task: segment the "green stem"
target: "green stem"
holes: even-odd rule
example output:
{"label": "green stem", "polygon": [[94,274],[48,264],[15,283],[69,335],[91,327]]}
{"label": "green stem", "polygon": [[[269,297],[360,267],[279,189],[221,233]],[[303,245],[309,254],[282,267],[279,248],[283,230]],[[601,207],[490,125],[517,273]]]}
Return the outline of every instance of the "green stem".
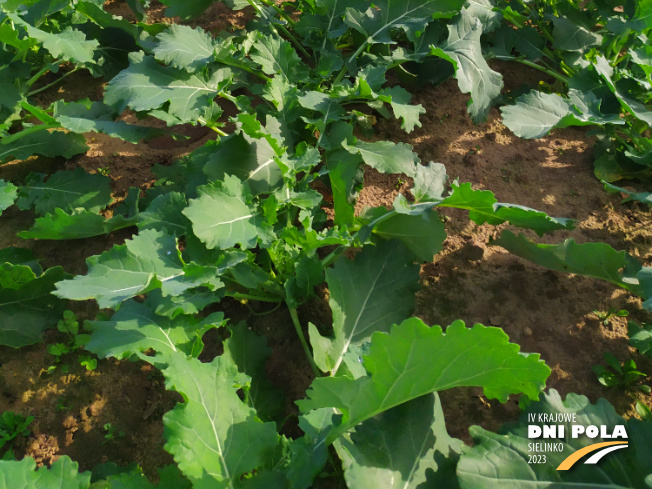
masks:
{"label": "green stem", "polygon": [[203,118],[199,117],[197,120],[206,127],[212,130],[218,134],[219,135],[225,137],[229,135],[223,131],[216,126],[210,123],[203,119]]}
{"label": "green stem", "polygon": [[549,69],[543,67],[537,64],[521,58],[514,58],[514,60],[527,66],[534,68],[547,74],[560,81],[566,85],[568,85],[568,78],[564,76]]}
{"label": "green stem", "polygon": [[[78,71],[79,71],[79,68],[76,68],[66,73],[60,77],[56,80],[42,87],[28,93],[27,96],[29,97],[44,91],[61,82],[65,78]],[[29,80],[28,83],[28,87],[32,85]]]}
{"label": "green stem", "polygon": [[61,127],[57,124],[41,124],[30,127],[12,135],[2,138],[2,145],[7,145],[21,138],[33,133],[49,129]]}
{"label": "green stem", "polygon": [[273,2],[269,0],[260,0],[263,4],[274,9],[277,13],[293,27],[296,25],[296,22],[284,11]]}
{"label": "green stem", "polygon": [[277,303],[282,302],[282,299],[266,296],[260,296],[252,294],[243,293],[237,292],[232,292],[226,291],[225,295],[236,299],[243,300],[254,300],[258,301],[265,302]]}
{"label": "green stem", "polygon": [[26,86],[29,88],[30,87],[44,74],[48,71],[49,71],[51,66],[47,65],[43,67],[26,82]]}
{"label": "green stem", "polygon": [[296,308],[290,307],[288,303],[288,306],[291,318],[298,336],[307,358],[314,373],[316,377],[320,377],[321,374],[315,363],[311,352],[303,332],[298,316]]}
{"label": "green stem", "polygon": [[298,49],[303,53],[306,58],[310,59],[314,59],[314,57],[310,55],[307,51],[302,45],[290,32],[285,26],[280,25],[278,26],[295,46]]}

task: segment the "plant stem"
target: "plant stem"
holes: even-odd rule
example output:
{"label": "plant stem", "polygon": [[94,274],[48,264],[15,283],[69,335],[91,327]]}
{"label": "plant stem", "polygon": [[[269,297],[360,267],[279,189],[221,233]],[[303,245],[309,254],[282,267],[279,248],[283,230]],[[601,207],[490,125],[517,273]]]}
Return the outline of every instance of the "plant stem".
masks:
{"label": "plant stem", "polygon": [[265,302],[277,303],[282,302],[282,299],[266,296],[260,296],[252,294],[243,293],[237,292],[230,292],[228,291],[224,294],[227,296],[242,300],[253,300]]}
{"label": "plant stem", "polygon": [[9,144],[21,138],[33,133],[49,129],[61,127],[57,124],[56,125],[50,124],[41,124],[30,127],[19,132],[3,138],[2,140],[2,144],[5,145]]}
{"label": "plant stem", "polygon": [[298,336],[307,358],[314,373],[316,377],[320,377],[321,374],[315,363],[311,352],[302,330],[301,324],[300,324],[296,308],[290,307],[288,303],[288,306],[291,318]]}
{"label": "plant stem", "polygon": [[290,16],[273,2],[269,0],[260,0],[263,4],[274,9],[277,13],[293,27],[296,23]]}
{"label": "plant stem", "polygon": [[[27,94],[28,97],[32,96],[48,89],[62,81],[65,78],[78,71],[79,71],[79,68],[76,68],[66,73],[60,77],[56,80],[42,87],[32,91]],[[28,87],[32,85],[32,78],[27,83]],[[41,76],[38,72],[37,75]]]}
{"label": "plant stem", "polygon": [[551,70],[543,67],[537,64],[521,58],[514,58],[514,60],[527,66],[534,68],[547,74],[560,81],[566,85],[568,85],[568,79],[562,75]]}

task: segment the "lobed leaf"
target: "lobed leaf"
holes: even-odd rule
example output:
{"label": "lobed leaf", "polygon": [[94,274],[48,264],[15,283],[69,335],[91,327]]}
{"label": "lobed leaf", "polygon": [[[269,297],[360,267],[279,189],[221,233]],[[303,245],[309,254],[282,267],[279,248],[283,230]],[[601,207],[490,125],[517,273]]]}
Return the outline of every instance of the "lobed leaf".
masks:
{"label": "lobed leaf", "polygon": [[123,245],[118,245],[103,254],[90,257],[86,260],[89,274],[60,282],[56,284],[57,290],[53,293],[59,297],[76,300],[96,299],[101,308],[115,307],[125,300],[161,287],[164,292],[181,292],[172,284],[176,280],[178,286],[183,280],[183,265],[179,258],[175,239],[165,233],[146,229]]}
{"label": "lobed leaf", "polygon": [[163,370],[167,387],[180,393],[185,401],[164,415],[164,436],[167,441],[165,447],[173,456],[183,474],[198,488],[232,488],[246,474],[263,465],[270,458],[278,440],[275,423],[263,423],[257,418],[254,410],[243,403],[236,392],[242,384],[249,381],[247,377],[240,373],[228,357],[217,357],[210,363],[202,363],[196,359],[177,354],[167,358],[168,365]]}
{"label": "lobed leaf", "polygon": [[[408,315],[414,307],[414,294],[418,288],[419,267],[412,264],[412,255],[399,240],[380,243],[373,247],[365,247],[356,257],[354,261],[340,259],[334,266],[326,271],[326,279],[330,292],[329,303],[333,312],[333,338],[322,338],[314,327],[310,327],[310,338],[317,366],[324,371],[336,372],[350,346],[359,345],[368,341],[374,331],[387,331],[391,325]],[[355,288],[350,287],[355,282]]]}
{"label": "lobed leaf", "polygon": [[91,477],[91,472],[78,473],[78,463],[72,461],[69,457],[64,455],[56,460],[50,468],[43,466],[36,470],[36,461],[30,457],[26,457],[19,461],[0,460],[0,489],[89,489]]}
{"label": "lobed leaf", "polygon": [[137,111],[157,109],[168,103],[167,113],[183,122],[194,122],[201,116],[202,110],[217,93],[219,84],[225,74],[218,71],[208,80],[196,75],[192,75],[172,68],[160,66],[152,56],[147,56],[142,52],[129,54],[130,66],[121,72],[111,80],[106,88],[104,100],[106,104],[113,106],[121,113],[127,106]]}
{"label": "lobed leaf", "polygon": [[33,206],[37,214],[43,215],[49,213],[54,212],[56,208],[67,211],[72,211],[78,208],[82,208],[95,214],[112,202],[109,178],[100,174],[87,174],[81,167],[71,171],[66,170],[54,173],[45,181],[45,175],[37,173],[30,174],[25,185],[21,187],[17,204],[20,209],[27,210]]}
{"label": "lobed leaf", "polygon": [[462,92],[471,94],[471,100],[467,109],[475,123],[485,121],[493,100],[499,95],[503,85],[502,75],[492,70],[483,57],[480,41],[482,30],[482,25],[480,20],[474,16],[467,9],[463,9],[455,24],[448,26],[449,34],[447,41],[441,46],[431,47],[431,54],[445,59],[453,64],[459,87]]}
{"label": "lobed leaf", "polygon": [[6,262],[0,265],[0,344],[16,348],[40,342],[43,331],[56,325],[65,307],[65,303],[52,295],[56,283],[68,276],[61,267],[50,268],[38,276],[29,264],[23,265]]}
{"label": "lobed leaf", "polygon": [[426,485],[434,487],[456,487],[455,466],[463,446],[462,442],[449,436],[445,427],[444,416],[439,398],[436,394],[423,396],[398,406],[362,423],[349,433],[335,441],[334,445],[341,460],[347,485],[359,489],[417,489]]}
{"label": "lobed leaf", "polygon": [[[128,358],[133,355],[146,352],[149,348],[166,356],[181,352],[187,355],[191,355],[195,343],[209,329],[222,326],[225,322],[223,313],[214,313],[202,320],[187,316],[181,316],[172,320],[156,314],[144,304],[130,300],[125,302],[110,320],[100,321],[87,321],[84,326],[92,332],[91,337],[84,348],[102,358],[113,357],[119,359]],[[143,355],[139,355],[141,359],[155,363],[159,357],[150,357]]]}
{"label": "lobed leaf", "polygon": [[243,249],[255,247],[258,241],[259,236],[264,228],[264,221],[255,208],[247,203],[247,193],[238,177],[227,175],[223,181],[199,187],[200,197],[192,200],[183,213],[192,223],[194,233],[211,249],[218,248],[227,249],[237,244]]}
{"label": "lobed leaf", "polygon": [[62,156],[65,158],[71,158],[78,154],[84,153],[89,149],[85,143],[85,139],[81,134],[69,133],[61,131],[53,131],[41,130],[39,131],[27,134],[17,139],[5,142],[5,139],[0,140],[0,164],[5,163],[14,159],[24,160],[36,154],[48,157],[53,157]]}
{"label": "lobed leaf", "polygon": [[519,352],[519,346],[511,343],[503,330],[477,324],[472,328],[466,328],[462,320],[452,323],[444,334],[439,326],[429,327],[417,318],[411,318],[391,328],[389,333],[377,331],[373,334],[364,365],[369,375],[354,379],[342,376],[316,378],[307,394],[308,398],[297,402],[302,412],[327,407],[338,409],[344,415],[341,424],[329,437],[331,441],[360,423],[384,411],[426,394],[458,386],[483,386],[485,396],[505,402],[510,394],[523,393],[531,399],[537,399],[551,371],[536,354],[525,355]]}
{"label": "lobed leaf", "polygon": [[11,182],[7,182],[1,179],[0,180],[0,216],[4,210],[13,205],[17,197],[18,193],[18,189]]}

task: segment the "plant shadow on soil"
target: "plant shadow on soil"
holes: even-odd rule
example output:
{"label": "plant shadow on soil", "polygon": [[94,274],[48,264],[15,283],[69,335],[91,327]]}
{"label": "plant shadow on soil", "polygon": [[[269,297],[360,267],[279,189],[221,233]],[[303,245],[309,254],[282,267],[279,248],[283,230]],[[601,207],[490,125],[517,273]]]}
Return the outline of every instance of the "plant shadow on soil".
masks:
{"label": "plant shadow on soil", "polygon": [[[612,352],[622,361],[632,357],[643,372],[652,373],[652,365],[627,344],[626,319],[614,318],[605,326],[592,310],[628,309],[630,319],[651,322],[651,315],[641,310],[640,299],[601,281],[544,270],[489,244],[489,239],[510,226],[477,226],[468,220],[467,212],[450,209],[441,211],[449,234],[442,251],[421,270],[422,290],[417,294],[415,314],[429,324],[447,325],[456,319],[500,327],[526,352],[538,352],[553,371],[547,384],[564,394],[574,392],[588,396],[593,401],[605,396],[622,416],[634,416],[634,394],[600,386],[590,366],[602,363],[602,352]],[[649,267],[652,263],[652,211],[636,203],[620,204],[618,196],[608,195],[593,175],[591,148],[593,141],[585,129],[567,129],[535,141],[516,138],[501,124],[499,111],[493,108],[486,123],[473,126],[465,110],[469,95],[461,94],[453,79],[437,87],[415,89],[414,102],[424,105],[423,126],[410,134],[402,133],[396,120],[378,120],[375,138],[411,143],[424,163],[431,160],[444,163],[450,176],[494,192],[498,200],[536,208],[557,217],[578,219],[578,228],[535,239],[543,243],[556,243],[570,237],[578,242],[601,241],[629,252]],[[156,468],[173,460],[163,449],[162,415],[179,400],[175,394],[166,392],[160,374],[142,363],[102,360],[94,372],[88,372],[76,362],[75,353],[64,360],[71,365],[69,372],[44,373],[54,361],[43,343],[16,351],[0,346],[0,412],[10,410],[35,416],[31,436],[16,443],[16,455],[33,455],[39,463],[50,464],[58,455],[70,455],[85,471],[102,462],[139,463],[149,477],[156,480]],[[68,161],[36,159],[0,167],[0,178],[20,183],[30,171],[51,172],[80,166],[91,173],[108,167],[116,201],[122,199],[131,185],[146,190],[153,182],[152,165],[169,164],[213,137],[206,130],[187,126],[185,140],[160,139],[136,145],[95,134],[88,135],[89,153]],[[233,324],[246,319],[249,328],[267,338],[273,352],[267,364],[269,379],[284,393],[285,421],[281,431],[288,436],[300,436],[294,401],[303,397],[313,377],[287,312],[282,309],[264,316],[253,315],[238,302],[229,300],[220,305]],[[45,267],[61,265],[72,274],[86,273],[85,258],[100,253],[132,236],[133,228],[102,237],[66,242],[20,240],[14,233],[32,226],[34,215],[11,208],[0,217],[0,246],[30,247]],[[483,397],[479,389],[458,389],[441,393],[448,432],[470,444],[468,426],[475,423],[492,430],[519,416],[516,398],[503,405]],[[398,193],[409,189],[410,179],[365,169],[365,185],[356,208],[391,204]],[[43,93],[43,104],[63,96],[73,101],[82,97],[101,98],[101,83],[81,73],[62,89]],[[305,328],[310,321],[327,332],[332,321],[325,288],[320,288],[318,297],[299,309],[300,319]],[[230,27],[242,27],[251,14],[246,10],[228,18],[217,2],[213,11],[195,23],[213,32]],[[494,65],[513,89],[524,83],[535,87],[540,74],[528,68],[501,63]],[[81,320],[92,318],[98,311],[93,302],[71,304]],[[222,334],[208,333],[205,357],[220,353]],[[103,426],[108,422],[126,436],[107,440]],[[318,487],[338,487],[342,481],[337,476],[318,482]],[[114,14],[125,15],[122,2],[109,2]],[[160,19],[162,7],[155,1],[151,9]],[[55,342],[57,332],[47,332],[45,343]],[[637,398],[651,407],[650,396],[639,393]],[[254,305],[256,312],[264,312],[269,305]]]}

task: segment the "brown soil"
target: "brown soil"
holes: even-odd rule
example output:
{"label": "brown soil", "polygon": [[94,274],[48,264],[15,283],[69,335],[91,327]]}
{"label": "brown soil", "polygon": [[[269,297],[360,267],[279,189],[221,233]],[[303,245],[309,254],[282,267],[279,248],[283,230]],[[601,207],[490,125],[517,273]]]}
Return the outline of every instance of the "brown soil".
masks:
{"label": "brown soil", "polygon": [[[446,325],[456,319],[500,327],[527,352],[538,352],[553,371],[548,384],[563,393],[574,392],[586,395],[593,401],[605,396],[623,416],[634,416],[634,393],[601,387],[590,367],[602,362],[602,352],[611,352],[623,361],[633,357],[640,369],[652,373],[652,365],[627,345],[626,319],[616,317],[604,326],[592,310],[628,309],[630,319],[651,322],[651,315],[641,310],[639,299],[605,282],[543,270],[488,243],[506,226],[474,225],[463,211],[444,210],[448,235],[443,251],[421,269],[422,290],[418,294],[415,314],[428,323]],[[499,201],[529,206],[556,216],[577,219],[577,229],[540,238],[539,242],[556,243],[570,237],[578,242],[601,241],[630,253],[648,266],[652,265],[652,210],[636,203],[621,204],[618,196],[608,195],[592,174],[592,140],[583,129],[566,129],[539,140],[519,140],[501,124],[499,110],[493,109],[487,123],[473,126],[466,112],[468,95],[461,94],[454,79],[438,87],[416,87],[414,101],[424,106],[423,126],[410,134],[402,133],[397,122],[378,119],[377,137],[410,143],[423,161],[444,162],[451,177],[494,192]],[[15,351],[0,346],[0,412],[11,410],[35,417],[31,435],[14,445],[18,456],[29,454],[45,465],[62,454],[70,455],[85,471],[106,460],[122,463],[138,462],[149,477],[156,478],[156,468],[172,460],[163,449],[161,415],[173,406],[176,398],[165,392],[160,375],[143,364],[102,360],[92,373],[78,365],[76,352],[68,357],[52,373],[46,373],[55,360],[41,344]],[[0,167],[0,178],[20,183],[29,171],[51,172],[80,166],[91,173],[107,167],[117,201],[124,197],[129,187],[145,189],[153,183],[152,165],[168,164],[212,138],[206,129],[189,126],[179,129],[189,138],[178,142],[166,137],[135,145],[92,133],[88,135],[89,152],[69,161],[37,159]],[[225,312],[234,322],[245,320],[257,332],[266,336],[274,351],[268,363],[269,379],[284,391],[287,414],[296,414],[295,400],[302,397],[313,378],[286,312],[279,311],[265,317],[255,316],[236,302],[225,302]],[[131,229],[104,237],[65,242],[21,240],[14,234],[32,225],[34,214],[10,208],[0,218],[0,248],[13,245],[31,248],[44,266],[62,265],[70,274],[86,273],[85,258],[102,252],[132,235]],[[494,430],[505,421],[516,419],[518,409],[515,398],[504,405],[485,399],[479,391],[459,389],[442,394],[449,432],[469,443],[468,426],[475,423]],[[367,169],[358,207],[390,205],[397,194],[408,190],[410,182]],[[80,73],[62,88],[43,93],[42,103],[62,97],[99,99],[103,90],[100,82]],[[252,14],[247,9],[230,16],[218,2],[195,23],[212,32],[243,27]],[[314,300],[300,310],[301,323],[327,328],[332,320],[323,289],[320,300]],[[538,73],[523,67],[497,64],[511,87],[539,81]],[[74,305],[81,319],[93,317],[97,310],[92,303]],[[108,1],[110,12],[131,18],[123,3]],[[150,20],[175,21],[162,17],[163,6],[153,1]],[[300,435],[296,422],[288,419],[282,431],[289,436]],[[107,439],[106,422],[126,435]],[[635,397],[652,406],[651,397],[639,393]],[[46,333],[46,344],[55,342],[57,333]],[[219,348],[209,341],[206,348]]]}

